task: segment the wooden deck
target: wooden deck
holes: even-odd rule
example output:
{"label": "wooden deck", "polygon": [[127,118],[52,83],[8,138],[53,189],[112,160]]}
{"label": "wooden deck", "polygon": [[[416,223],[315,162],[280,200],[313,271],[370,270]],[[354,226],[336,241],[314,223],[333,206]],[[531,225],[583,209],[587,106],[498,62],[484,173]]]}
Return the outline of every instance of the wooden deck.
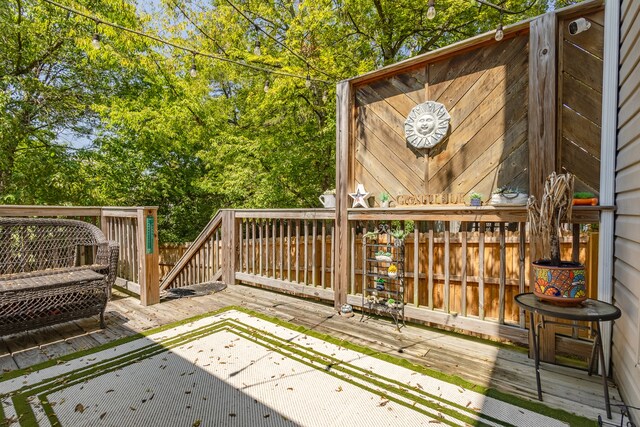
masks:
{"label": "wooden deck", "polygon": [[[356,343],[380,350],[452,375],[458,375],[469,381],[536,401],[536,388],[533,362],[522,349],[500,346],[480,340],[411,325],[398,332],[391,320],[370,318],[361,323],[359,313],[349,319],[338,315],[331,306],[251,287],[236,285],[209,296],[168,301],[148,307],[142,307],[137,299],[119,294],[108,305],[106,318],[107,328],[100,331],[97,319],[86,319],[27,333],[5,337],[0,340],[0,367],[5,371],[22,368],[75,351],[93,347],[117,338],[129,335],[161,325],[231,305],[241,306]],[[604,401],[600,376],[589,377],[585,371],[543,363],[541,373],[545,403],[595,419],[604,412]],[[612,404],[621,401],[617,388],[610,386]]]}

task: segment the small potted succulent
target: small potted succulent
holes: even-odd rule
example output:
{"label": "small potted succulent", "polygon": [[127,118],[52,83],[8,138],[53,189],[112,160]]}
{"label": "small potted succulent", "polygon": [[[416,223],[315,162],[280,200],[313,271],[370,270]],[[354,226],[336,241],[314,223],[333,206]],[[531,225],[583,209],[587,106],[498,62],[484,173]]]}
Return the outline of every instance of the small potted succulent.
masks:
{"label": "small potted succulent", "polygon": [[388,277],[392,279],[396,278],[398,276],[398,272],[397,268],[395,264],[393,264],[389,266],[387,272]]}
{"label": "small potted succulent", "polygon": [[496,188],[493,192],[489,203],[494,206],[513,205],[526,205],[528,199],[528,195],[520,191],[518,188],[506,186]]}
{"label": "small potted succulent", "polygon": [[598,198],[596,198],[595,194],[591,192],[585,191],[587,192],[575,192],[573,196],[573,205],[589,205],[594,206],[598,204]]}
{"label": "small potted succulent", "polygon": [[382,192],[380,196],[380,204],[381,208],[389,208],[390,198],[389,194],[385,192]]}
{"label": "small potted succulent", "polygon": [[384,278],[380,277],[379,276],[376,280],[375,278],[375,289],[378,291],[382,291],[386,288],[385,287],[386,282]]}
{"label": "small potted succulent", "polygon": [[481,206],[482,204],[482,199],[483,195],[480,193],[475,191],[470,194],[469,199],[470,197],[470,206]]}
{"label": "small potted succulent", "polygon": [[397,246],[401,245],[404,240],[409,234],[410,233],[400,228],[397,228],[393,230],[392,229],[391,234],[394,238],[394,244]]}
{"label": "small potted succulent", "polygon": [[375,253],[375,259],[378,261],[382,261],[391,262],[392,260],[392,253],[387,251],[380,250]]}

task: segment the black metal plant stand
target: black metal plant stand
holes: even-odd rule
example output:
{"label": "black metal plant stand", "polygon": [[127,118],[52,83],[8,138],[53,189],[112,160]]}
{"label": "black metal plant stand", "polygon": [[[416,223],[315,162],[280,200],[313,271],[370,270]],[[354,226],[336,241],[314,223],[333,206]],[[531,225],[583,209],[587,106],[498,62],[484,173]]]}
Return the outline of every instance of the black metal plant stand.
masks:
{"label": "black metal plant stand", "polygon": [[[405,267],[404,262],[405,247],[403,239],[397,239],[389,232],[388,227],[382,227],[375,237],[363,237],[363,274],[362,297],[362,315],[360,320],[364,321],[365,317],[376,314],[390,316],[393,320],[398,330],[405,325],[404,309],[405,305],[404,290],[404,275]],[[390,269],[393,265],[396,269],[395,273]]]}

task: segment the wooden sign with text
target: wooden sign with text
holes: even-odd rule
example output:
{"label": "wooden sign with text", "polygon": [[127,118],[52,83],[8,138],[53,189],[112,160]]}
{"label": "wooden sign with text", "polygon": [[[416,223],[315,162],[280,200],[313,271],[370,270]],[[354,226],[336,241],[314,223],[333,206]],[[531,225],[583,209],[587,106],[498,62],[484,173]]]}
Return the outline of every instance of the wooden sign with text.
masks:
{"label": "wooden sign with text", "polygon": [[465,195],[461,193],[437,193],[435,194],[411,195],[398,195],[396,198],[396,205],[401,206],[432,205],[465,205]]}

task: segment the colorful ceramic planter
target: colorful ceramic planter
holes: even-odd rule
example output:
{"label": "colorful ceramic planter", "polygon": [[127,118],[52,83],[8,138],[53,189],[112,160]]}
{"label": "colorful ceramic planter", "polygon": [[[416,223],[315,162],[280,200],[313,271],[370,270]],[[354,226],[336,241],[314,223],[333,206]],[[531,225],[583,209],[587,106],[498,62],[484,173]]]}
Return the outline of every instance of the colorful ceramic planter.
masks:
{"label": "colorful ceramic planter", "polygon": [[581,263],[563,262],[561,267],[551,266],[549,261],[536,261],[532,265],[534,276],[534,293],[539,299],[558,304],[569,305],[577,305],[587,299],[585,267]]}

